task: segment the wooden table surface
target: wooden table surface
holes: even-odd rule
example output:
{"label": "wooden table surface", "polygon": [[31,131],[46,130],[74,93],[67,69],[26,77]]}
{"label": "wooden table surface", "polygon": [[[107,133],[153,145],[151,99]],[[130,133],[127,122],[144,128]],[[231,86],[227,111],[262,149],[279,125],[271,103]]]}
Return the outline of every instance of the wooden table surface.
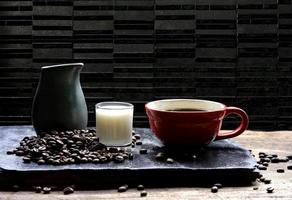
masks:
{"label": "wooden table surface", "polygon": [[[148,193],[147,197],[140,197],[140,193],[135,189],[129,189],[127,192],[119,193],[115,190],[77,191],[73,194],[69,195],[63,195],[62,191],[55,191],[50,194],[35,194],[37,193],[27,191],[13,192],[0,191],[0,200],[21,200],[26,199],[35,200],[58,199],[67,199],[78,200],[84,199],[88,200],[105,199],[128,199],[132,200],[137,199],[169,200],[174,199],[221,199],[235,199],[239,200],[244,199],[286,199],[292,200],[292,170],[287,170],[287,165],[292,165],[292,161],[285,163],[271,163],[266,171],[261,171],[264,177],[272,180],[272,184],[266,184],[255,181],[252,186],[238,187],[224,187],[217,192],[219,193],[211,193],[209,188],[200,187],[178,188],[164,188],[146,189]],[[264,152],[272,154],[278,154],[279,157],[284,157],[288,155],[292,155],[292,131],[279,131],[273,132],[251,131],[246,131],[245,133],[233,139],[249,149],[251,149],[258,159],[258,152]],[[269,187],[274,187],[274,193],[267,193],[265,189]],[[275,171],[279,168],[285,168],[285,173],[278,173]],[[258,187],[258,190],[254,190],[253,187]]]}

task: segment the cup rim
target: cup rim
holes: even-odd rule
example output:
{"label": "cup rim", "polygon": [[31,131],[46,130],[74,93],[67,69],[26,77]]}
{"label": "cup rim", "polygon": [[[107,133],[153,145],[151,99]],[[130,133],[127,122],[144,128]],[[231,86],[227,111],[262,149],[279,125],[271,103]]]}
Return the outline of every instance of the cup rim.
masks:
{"label": "cup rim", "polygon": [[[103,101],[105,102],[100,102],[95,105],[96,110],[97,109],[110,110],[122,110],[133,109],[134,105],[133,107],[133,104],[127,102],[111,101]],[[104,104],[113,105],[121,105],[125,107],[116,108],[104,107],[103,108]]]}
{"label": "cup rim", "polygon": [[[215,112],[222,111],[226,110],[226,105],[219,102],[209,100],[199,99],[160,99],[162,100],[157,100],[146,103],[145,106],[146,109],[152,110],[165,113],[183,114],[205,113],[210,113]],[[186,101],[190,101],[205,102],[219,105],[223,108],[218,109],[202,111],[188,112],[190,111],[183,112],[185,111],[170,111],[162,110],[148,107],[154,103],[164,101],[162,102],[177,101],[182,101],[180,100]]]}

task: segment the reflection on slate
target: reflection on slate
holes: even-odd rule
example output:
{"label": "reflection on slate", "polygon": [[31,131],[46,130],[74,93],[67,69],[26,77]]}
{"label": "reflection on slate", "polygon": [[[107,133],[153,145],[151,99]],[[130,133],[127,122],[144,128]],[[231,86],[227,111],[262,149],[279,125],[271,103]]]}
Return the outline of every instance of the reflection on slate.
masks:
{"label": "reflection on slate", "polygon": [[[148,127],[147,117],[144,112],[144,104],[155,99],[170,98],[198,98],[214,100],[230,105],[242,107],[250,116],[250,128],[271,129],[291,129],[292,90],[290,78],[292,61],[292,16],[292,0],[271,0],[265,1],[235,0],[119,0],[15,0],[15,1],[0,1],[0,104],[5,106],[0,106],[0,124],[30,124],[31,103],[37,84],[40,67],[57,63],[84,62],[86,66],[82,72],[81,79],[88,105],[90,126],[94,126],[94,103],[111,100],[129,101],[135,105],[135,126]],[[228,128],[235,124],[236,119],[232,118],[226,121]]]}
{"label": "reflection on slate", "polygon": [[[249,151],[228,140],[218,141],[198,151],[196,150],[197,159],[192,161],[192,156],[188,159],[176,159],[182,156],[176,150],[175,154],[170,153],[169,155],[173,156],[175,160],[174,164],[169,164],[155,160],[155,155],[159,152],[166,150],[150,131],[149,129],[136,129],[137,133],[141,134],[143,143],[142,147],[148,149],[149,154],[143,155],[139,154],[139,145],[133,150],[134,158],[133,162],[128,160],[123,163],[89,164],[76,164],[60,166],[44,165],[38,165],[34,163],[28,164],[23,163],[21,158],[13,155],[6,155],[6,151],[17,146],[20,140],[25,136],[29,136],[35,134],[31,126],[27,126],[0,127],[0,180],[7,180],[3,184],[14,180],[18,180],[18,184],[48,183],[57,184],[68,183],[66,184],[78,183],[84,185],[95,182],[95,186],[108,186],[120,183],[134,184],[135,183],[145,183],[150,186],[152,185],[161,186],[167,185],[172,186],[195,184],[200,184],[217,181],[224,183],[249,183],[257,177],[258,173],[254,167],[256,161]],[[39,175],[43,179],[38,179]]]}

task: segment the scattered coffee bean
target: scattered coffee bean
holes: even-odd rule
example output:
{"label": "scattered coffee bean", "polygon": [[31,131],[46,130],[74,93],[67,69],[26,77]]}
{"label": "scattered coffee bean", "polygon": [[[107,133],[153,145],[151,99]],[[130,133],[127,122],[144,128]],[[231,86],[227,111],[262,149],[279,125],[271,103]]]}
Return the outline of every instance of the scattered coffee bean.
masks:
{"label": "scattered coffee bean", "polygon": [[277,158],[279,156],[276,154],[272,154],[272,157]]}
{"label": "scattered coffee bean", "polygon": [[268,155],[265,157],[271,160],[273,157],[272,155]]}
{"label": "scattered coffee bean", "polygon": [[138,134],[135,134],[134,137],[136,140],[142,139],[140,138],[142,137]]}
{"label": "scattered coffee bean", "polygon": [[260,160],[263,164],[265,162],[269,163],[270,161],[270,159],[268,158],[262,158]]}
{"label": "scattered coffee bean", "polygon": [[262,165],[259,165],[258,168],[260,170],[267,170],[267,167]]}
{"label": "scattered coffee bean", "polygon": [[146,197],[147,195],[147,193],[144,189],[142,192],[141,190],[140,196],[142,197]]}
{"label": "scattered coffee bean", "polygon": [[216,186],[218,188],[222,188],[222,184],[220,183],[216,183],[212,186]]}
{"label": "scattered coffee bean", "polygon": [[262,165],[268,167],[269,165],[269,163],[267,162],[263,162]]}
{"label": "scattered coffee bean", "polygon": [[213,193],[217,193],[218,191],[218,187],[217,186],[213,186],[211,189],[212,194]]}
{"label": "scattered coffee bean", "polygon": [[42,187],[41,186],[37,186],[35,187],[34,188],[36,193],[41,193],[42,189]]}
{"label": "scattered coffee bean", "polygon": [[292,160],[292,155],[288,155],[287,158],[290,160]]}
{"label": "scattered coffee bean", "polygon": [[258,187],[253,187],[253,190],[258,190]]}
{"label": "scattered coffee bean", "polygon": [[283,162],[284,163],[289,161],[289,159],[287,158],[279,158],[279,162]]}
{"label": "scattered coffee bean", "polygon": [[269,187],[266,189],[267,193],[273,193],[274,189],[273,187]]}
{"label": "scattered coffee bean", "polygon": [[282,168],[280,168],[276,170],[278,171],[276,172],[280,173],[284,173],[286,171]]}
{"label": "scattered coffee bean", "polygon": [[120,186],[118,189],[118,192],[126,192],[128,188],[128,186],[126,185],[122,185],[124,186]]}
{"label": "scattered coffee bean", "polygon": [[64,196],[65,195],[66,195],[74,193],[74,189],[71,187],[67,187],[63,189]]}
{"label": "scattered coffee bean", "polygon": [[171,158],[167,158],[166,161],[166,163],[171,164],[175,163],[173,162],[175,161]]}
{"label": "scattered coffee bean", "polygon": [[292,170],[292,165],[288,165],[287,168],[288,170]]}
{"label": "scattered coffee bean", "polygon": [[271,163],[279,163],[279,159],[274,157],[271,159]]}
{"label": "scattered coffee bean", "polygon": [[43,190],[43,194],[49,194],[51,192],[51,188],[49,187],[44,187]]}
{"label": "scattered coffee bean", "polygon": [[138,140],[138,142],[137,140],[135,144],[138,145],[142,145],[142,141],[140,140]]}
{"label": "scattered coffee bean", "polygon": [[262,176],[259,180],[262,182],[264,182],[266,179],[263,177]]}
{"label": "scattered coffee bean", "polygon": [[140,149],[139,153],[140,151],[140,154],[147,154],[148,153],[147,149]]}
{"label": "scattered coffee bean", "polygon": [[161,161],[165,160],[165,155],[163,153],[159,152],[155,157],[155,158],[157,161]]}
{"label": "scattered coffee bean", "polygon": [[271,183],[271,179],[265,179],[263,182],[266,184],[270,184]]}
{"label": "scattered coffee bean", "polygon": [[144,190],[144,186],[140,184],[140,185],[137,186],[137,190],[139,191]]}

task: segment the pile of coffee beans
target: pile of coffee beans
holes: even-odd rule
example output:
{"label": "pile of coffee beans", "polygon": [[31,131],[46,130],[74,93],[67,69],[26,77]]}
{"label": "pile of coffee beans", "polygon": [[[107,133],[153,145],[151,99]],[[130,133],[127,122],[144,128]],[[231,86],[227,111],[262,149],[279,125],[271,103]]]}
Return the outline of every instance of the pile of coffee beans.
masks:
{"label": "pile of coffee beans", "polygon": [[[71,131],[67,131],[63,132],[52,131],[47,133],[43,133],[39,136],[24,137],[21,141],[19,146],[15,149],[7,152],[7,154],[14,154],[17,156],[23,156],[23,162],[26,163],[34,162],[40,165],[46,164],[57,165],[61,165],[79,163],[105,163],[113,161],[114,162],[119,163],[123,162],[128,159],[129,160],[133,160],[133,153],[128,152],[124,149],[114,148],[108,148],[104,145],[99,142],[98,138],[95,133],[95,130],[75,130]],[[133,134],[133,138],[141,138],[138,134]],[[138,139],[134,139],[132,144],[136,144]]]}

